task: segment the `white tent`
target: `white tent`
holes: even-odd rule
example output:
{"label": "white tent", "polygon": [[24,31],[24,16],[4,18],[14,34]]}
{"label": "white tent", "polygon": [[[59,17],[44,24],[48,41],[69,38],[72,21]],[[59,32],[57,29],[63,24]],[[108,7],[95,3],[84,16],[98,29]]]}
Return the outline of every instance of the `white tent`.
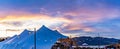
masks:
{"label": "white tent", "polygon": [[[24,30],[20,35],[12,37],[9,39],[5,41],[1,42],[2,43],[3,43],[0,48],[1,49],[34,49],[35,42],[34,35],[34,31],[32,31]],[[51,49],[52,45],[60,38],[65,38],[67,37],[61,34],[57,31],[50,30],[50,29],[44,26],[43,26],[38,30],[36,32],[36,49]],[[31,32],[33,33],[28,33]]]}

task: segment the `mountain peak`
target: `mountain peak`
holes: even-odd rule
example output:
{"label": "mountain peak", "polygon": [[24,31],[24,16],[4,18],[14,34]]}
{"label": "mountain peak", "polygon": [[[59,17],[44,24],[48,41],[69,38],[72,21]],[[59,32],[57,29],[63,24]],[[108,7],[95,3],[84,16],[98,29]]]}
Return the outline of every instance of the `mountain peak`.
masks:
{"label": "mountain peak", "polygon": [[44,25],[43,24],[41,28],[48,28]]}
{"label": "mountain peak", "polygon": [[51,30],[49,28],[44,25],[43,26],[42,25],[40,29],[37,30]]}
{"label": "mountain peak", "polygon": [[19,35],[22,36],[29,34],[30,31],[26,29]]}
{"label": "mountain peak", "polygon": [[26,31],[30,31],[26,29],[22,32]]}

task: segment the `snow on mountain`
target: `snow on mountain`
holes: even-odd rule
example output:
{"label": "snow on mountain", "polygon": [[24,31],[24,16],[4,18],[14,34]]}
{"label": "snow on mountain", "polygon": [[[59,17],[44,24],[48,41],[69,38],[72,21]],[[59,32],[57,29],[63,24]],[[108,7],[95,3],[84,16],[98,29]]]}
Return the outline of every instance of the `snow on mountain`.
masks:
{"label": "snow on mountain", "polygon": [[[34,34],[35,32],[33,31],[25,30],[19,35],[17,35],[10,38],[0,43],[3,43],[0,48],[1,49],[34,49],[34,43],[35,45],[34,40],[35,42],[34,38]],[[68,37],[61,34],[57,31],[50,30],[50,29],[43,25],[41,28],[36,31],[36,47],[38,49],[51,49],[52,45],[60,38],[64,38]]]}

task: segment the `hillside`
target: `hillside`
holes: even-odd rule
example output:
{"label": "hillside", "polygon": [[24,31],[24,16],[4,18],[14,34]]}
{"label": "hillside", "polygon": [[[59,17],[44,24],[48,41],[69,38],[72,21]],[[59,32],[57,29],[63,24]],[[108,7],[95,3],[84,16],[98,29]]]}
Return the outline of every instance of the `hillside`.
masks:
{"label": "hillside", "polygon": [[119,39],[110,38],[98,37],[87,37],[83,36],[85,37],[76,37],[72,39],[74,39],[74,41],[75,39],[78,44],[79,45],[83,45],[85,43],[89,45],[105,45],[118,43]]}

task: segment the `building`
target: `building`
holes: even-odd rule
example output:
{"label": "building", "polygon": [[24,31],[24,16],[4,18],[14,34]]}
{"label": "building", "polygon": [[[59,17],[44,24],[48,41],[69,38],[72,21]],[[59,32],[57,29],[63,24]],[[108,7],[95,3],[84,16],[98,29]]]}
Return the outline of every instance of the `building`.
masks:
{"label": "building", "polygon": [[70,38],[62,38],[60,39],[53,45],[51,49],[74,49],[73,45],[74,46],[77,47],[77,45],[75,41],[76,40],[74,40]]}
{"label": "building", "polygon": [[111,44],[113,45],[106,46],[106,49],[120,49],[120,44]]}
{"label": "building", "polygon": [[120,49],[120,39],[117,44],[113,44],[106,46],[106,49]]}

